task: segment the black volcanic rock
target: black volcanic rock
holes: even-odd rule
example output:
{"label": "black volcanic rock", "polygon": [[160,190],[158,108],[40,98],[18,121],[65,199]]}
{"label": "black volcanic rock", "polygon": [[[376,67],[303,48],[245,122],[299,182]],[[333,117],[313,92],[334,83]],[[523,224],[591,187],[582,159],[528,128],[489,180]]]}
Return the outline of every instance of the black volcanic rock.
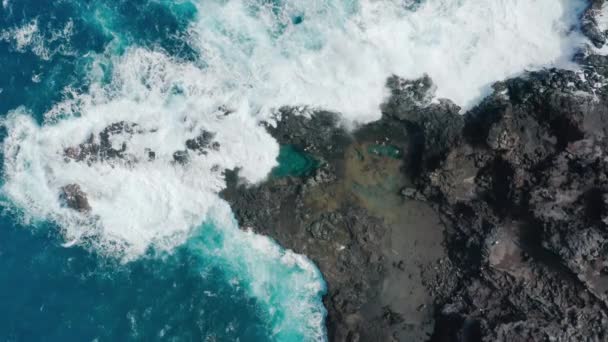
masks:
{"label": "black volcanic rock", "polygon": [[202,130],[200,134],[194,138],[186,140],[185,144],[187,149],[195,151],[202,154],[206,154],[205,149],[212,148],[216,150],[219,149],[219,143],[213,142],[213,138],[216,137],[214,133],[208,131]]}
{"label": "black volcanic rock", "polygon": [[88,201],[87,195],[81,188],[78,184],[70,184],[63,186],[60,190],[60,200],[68,207],[82,213],[86,213],[91,211],[91,207]]}
{"label": "black volcanic rock", "polygon": [[[66,162],[72,161],[89,163],[104,162],[120,162],[129,165],[139,162],[139,157],[127,152],[131,138],[135,135],[141,135],[155,133],[157,129],[146,130],[142,129],[137,123],[122,121],[118,121],[107,126],[97,134],[92,134],[83,142],[75,146],[71,146],[64,149],[63,153]],[[217,151],[221,148],[219,142],[214,141],[215,133],[203,130],[199,134],[193,138],[186,140],[184,144],[185,149],[176,151],[172,154],[172,161],[180,165],[184,165],[188,163],[191,157],[188,151],[194,152],[200,155],[206,155],[208,150],[213,150]],[[157,153],[149,148],[144,148],[144,159],[150,162],[157,160]],[[115,146],[118,141],[120,146]]]}
{"label": "black volcanic rock", "polygon": [[447,150],[457,142],[461,135],[463,120],[459,114],[460,108],[448,99],[440,99],[436,102],[432,102],[436,87],[429,77],[426,75],[421,78],[413,80],[407,80],[394,76],[390,77],[387,82],[387,86],[391,91],[391,98],[381,107],[384,115],[404,122],[409,127],[409,134],[416,138],[418,146],[417,150],[418,156],[417,164],[424,164],[428,167],[433,167],[439,158],[444,157]]}
{"label": "black volcanic rock", "polygon": [[438,321],[452,323],[438,326],[434,336],[436,341],[450,341],[444,336],[464,336],[471,327],[465,322],[474,322],[482,339],[490,341],[576,341],[581,340],[598,341],[605,340],[608,326],[607,305],[608,276],[606,272],[608,245],[608,230],[605,222],[608,161],[606,135],[608,124],[608,98],[605,86],[589,80],[599,70],[588,65],[583,72],[552,70],[537,72],[496,84],[494,93],[466,115],[463,136],[436,168],[425,169],[419,181],[420,191],[435,201],[448,226],[446,241],[452,262],[463,271],[462,286],[443,295],[448,299],[438,305]]}
{"label": "black volcanic rock", "polygon": [[189,162],[190,158],[190,157],[187,150],[181,150],[173,153],[173,161],[178,164],[183,165],[187,164]]}
{"label": "black volcanic rock", "polygon": [[[328,310],[328,330],[331,341],[547,341],[604,341],[608,336],[608,154],[608,90],[603,82],[608,65],[605,59],[589,56],[581,57],[582,71],[550,69],[495,83],[493,93],[462,117],[450,101],[430,102],[426,93],[433,90],[429,78],[407,81],[393,77],[388,83],[394,95],[383,108],[383,119],[350,133],[341,128],[338,116],[327,112],[313,113],[309,118],[284,111],[282,120],[267,129],[282,144],[293,144],[322,162],[313,176],[276,179],[251,187],[239,185],[238,174],[228,173],[228,188],[221,195],[230,202],[241,224],[276,239],[280,244],[310,257],[319,267],[329,285],[324,302]],[[369,153],[369,147],[395,143],[404,153],[392,168],[390,159]],[[412,213],[423,211],[433,205],[430,216],[416,217]],[[445,257],[442,247],[429,254],[433,244],[445,245]],[[407,253],[408,258],[395,257],[395,253]],[[405,303],[394,299],[407,295]],[[416,243],[427,238],[431,244]],[[389,182],[401,176],[401,182]],[[435,219],[443,225],[429,223]]]}
{"label": "black volcanic rock", "polygon": [[604,2],[604,0],[590,0],[591,3],[584,13],[581,19],[581,28],[583,32],[597,48],[600,48],[606,43],[607,33],[602,31],[599,27],[596,19],[597,15],[601,9]]}
{"label": "black volcanic rock", "polygon": [[[241,226],[253,228],[256,232],[273,237],[283,246],[308,256],[318,265],[328,284],[328,292],[323,301],[328,311],[328,332],[331,340],[345,341],[426,340],[432,332],[434,324],[432,302],[429,292],[421,280],[421,271],[424,266],[428,278],[436,275],[435,265],[443,255],[441,227],[429,204],[403,198],[399,190],[411,186],[402,170],[407,153],[398,158],[375,154],[373,147],[390,145],[402,151],[409,151],[411,140],[402,121],[387,118],[360,128],[354,134],[345,130],[340,124],[339,115],[327,112],[315,112],[308,117],[291,113],[289,108],[283,108],[281,120],[274,126],[268,126],[268,130],[282,145],[291,145],[314,156],[320,165],[312,174],[299,177],[271,178],[264,183],[253,186],[243,186],[238,180],[238,173],[229,172],[227,178],[228,188],[220,194],[230,203]],[[416,250],[421,251],[414,258],[408,254]],[[404,207],[404,201],[412,204]]]}
{"label": "black volcanic rock", "polygon": [[91,134],[87,140],[77,146],[68,147],[64,150],[64,154],[67,159],[78,161],[85,161],[89,163],[103,161],[122,159],[126,157],[125,152],[127,149],[127,142],[122,142],[119,148],[114,147],[111,140],[114,136],[120,135],[125,136],[127,139],[134,134],[140,134],[144,133],[136,123],[122,121],[113,123],[106,127],[98,135]]}
{"label": "black volcanic rock", "polygon": [[[579,71],[552,69],[531,72],[494,84],[492,94],[462,116],[458,107],[448,100],[434,101],[434,85],[428,76],[409,81],[393,75],[386,83],[392,95],[382,107],[383,118],[350,133],[341,128],[339,115],[319,111],[308,117],[290,114],[290,108],[284,108],[278,126],[267,129],[282,144],[294,144],[320,160],[323,183],[314,181],[314,176],[272,179],[248,188],[238,182],[236,173],[228,172],[228,187],[221,195],[230,202],[240,223],[276,239],[280,244],[310,257],[319,267],[329,286],[324,302],[328,311],[328,330],[330,341],[608,341],[608,81],[608,58],[585,49],[575,56]],[[606,32],[600,32],[595,17],[604,0],[592,0],[582,19],[582,30],[598,48],[606,44]],[[367,152],[371,146],[384,146],[394,143],[403,153],[397,164]],[[429,215],[415,216],[433,206]]]}

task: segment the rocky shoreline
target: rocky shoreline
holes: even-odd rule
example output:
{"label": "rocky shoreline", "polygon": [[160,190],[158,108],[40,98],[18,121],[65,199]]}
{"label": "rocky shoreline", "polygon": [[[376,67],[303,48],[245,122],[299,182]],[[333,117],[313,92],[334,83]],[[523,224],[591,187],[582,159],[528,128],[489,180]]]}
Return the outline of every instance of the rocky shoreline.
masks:
{"label": "rocky shoreline", "polygon": [[[268,126],[268,131],[282,144],[313,156],[320,164],[309,176],[274,177],[256,186],[242,186],[237,172],[227,172],[228,188],[221,194],[231,205],[241,225],[276,239],[281,245],[311,258],[319,267],[329,286],[324,302],[328,311],[328,332],[330,341],[603,341],[608,339],[608,90],[608,58],[587,50],[576,55],[579,71],[554,69],[532,72],[495,84],[491,95],[462,116],[458,107],[448,100],[430,101],[434,96],[432,79],[404,80],[393,76],[386,84],[393,93],[384,106],[382,119],[351,132],[341,126],[338,115],[320,111],[308,117],[293,114],[287,107],[276,127]],[[596,16],[603,5],[603,1],[593,1],[583,17],[582,30],[598,48],[605,44],[607,35],[598,28]]]}
{"label": "rocky shoreline", "polygon": [[[307,256],[320,268],[329,288],[323,302],[328,311],[327,326],[329,341],[608,341],[608,81],[608,56],[595,54],[590,46],[575,56],[579,71],[553,69],[531,72],[494,84],[492,93],[478,105],[462,115],[460,108],[447,99],[434,100],[434,82],[427,76],[412,81],[390,76],[386,85],[391,94],[382,108],[382,119],[351,130],[344,127],[338,114],[320,111],[304,116],[293,108],[282,108],[277,125],[266,125],[268,132],[290,153],[295,153],[305,169],[290,175],[288,168],[272,175],[262,184],[250,185],[240,181],[238,170],[226,171],[227,188],[220,195],[230,203],[241,226],[271,237],[284,247]],[[147,149],[143,158],[127,154],[125,137],[150,133],[134,123],[116,122],[79,144],[64,149],[65,162],[85,163],[106,162],[131,164],[155,161],[157,152]],[[202,130],[166,161],[177,166],[189,165],[191,155],[221,150],[213,132]],[[605,0],[592,0],[582,19],[581,29],[596,49],[605,47],[608,35],[597,23]],[[92,211],[85,192],[75,182],[59,189],[62,204],[85,215]]]}
{"label": "rocky shoreline", "polygon": [[[318,265],[330,288],[324,302],[328,311],[330,337],[337,340],[356,339],[367,340],[395,334],[423,340],[432,333],[432,300],[423,289],[419,265],[429,266],[446,256],[441,245],[442,230],[437,216],[428,204],[403,198],[398,190],[414,185],[401,171],[404,165],[403,158],[379,155],[370,147],[390,144],[398,150],[407,151],[410,143],[405,127],[396,121],[383,120],[360,129],[353,136],[338,125],[338,118],[334,114],[321,112],[307,118],[286,113],[276,128],[268,128],[281,144],[288,144],[313,155],[320,161],[320,166],[308,177],[291,177],[273,178],[257,186],[240,185],[235,173],[228,176],[228,187],[221,195],[230,202],[241,225],[274,238],[283,246],[308,256]],[[374,140],[382,134],[382,142]]]}

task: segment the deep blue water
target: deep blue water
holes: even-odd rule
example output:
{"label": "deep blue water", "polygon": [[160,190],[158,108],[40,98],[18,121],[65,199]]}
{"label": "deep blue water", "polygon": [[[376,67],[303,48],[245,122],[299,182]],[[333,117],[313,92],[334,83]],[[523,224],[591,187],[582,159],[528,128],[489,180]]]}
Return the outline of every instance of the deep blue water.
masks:
{"label": "deep blue water", "polygon": [[[0,317],[0,341],[81,341],[156,340],[199,341],[214,337],[220,340],[263,341],[270,340],[268,326],[255,300],[242,290],[229,286],[222,270],[213,265],[206,265],[197,253],[186,247],[180,248],[169,255],[143,258],[123,265],[114,259],[96,255],[79,248],[63,248],[54,228],[47,225],[32,230],[14,223],[11,215],[4,215],[0,222]],[[205,267],[205,275],[200,273]]]}
{"label": "deep blue water", "polygon": [[[123,49],[129,46],[141,46],[153,49],[160,49],[176,57],[187,59],[194,58],[195,52],[184,40],[179,38],[185,31],[190,21],[197,12],[192,3],[181,1],[120,0],[113,1],[85,0],[72,1],[20,0],[8,2],[0,8],[0,29],[8,33],[6,39],[0,39],[0,86],[0,114],[25,104],[34,114],[41,115],[63,97],[65,88],[69,86],[80,91],[85,91],[88,85],[85,74],[92,61],[90,53],[121,53]],[[38,43],[33,41],[20,49],[9,30],[26,26],[32,22],[36,23],[39,35],[43,42],[46,53],[42,54],[35,49]],[[71,32],[68,37],[52,37],[62,32],[67,27],[71,27]],[[34,81],[34,75],[42,75],[40,81]]]}

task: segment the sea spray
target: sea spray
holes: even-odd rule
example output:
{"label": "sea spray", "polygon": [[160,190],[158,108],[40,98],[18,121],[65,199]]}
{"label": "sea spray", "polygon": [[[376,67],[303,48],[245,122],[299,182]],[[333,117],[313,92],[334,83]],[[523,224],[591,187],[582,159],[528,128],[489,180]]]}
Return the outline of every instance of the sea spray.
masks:
{"label": "sea spray", "polygon": [[285,105],[299,105],[340,112],[347,121],[360,123],[378,119],[380,115],[380,105],[387,95],[385,86],[386,78],[394,74],[407,78],[418,78],[427,72],[437,85],[437,97],[450,99],[464,108],[470,108],[488,92],[492,83],[524,71],[551,66],[574,67],[570,60],[584,40],[577,28],[579,16],[587,3],[581,0],[540,0],[536,1],[500,0],[491,2],[439,0],[422,1],[416,6],[401,0],[376,0],[256,1],[235,0],[231,1],[197,1],[198,16],[191,28],[190,44],[198,48],[210,77],[236,93],[234,99],[246,99],[252,115],[267,119],[272,110]]}
{"label": "sea spray", "polygon": [[320,299],[327,289],[320,273],[313,263],[305,257],[283,249],[269,238],[254,233],[250,230],[243,231],[239,230],[237,223],[232,217],[229,206],[224,203],[214,209],[214,217],[227,216],[221,221],[211,220],[199,228],[195,238],[189,240],[187,248],[199,252],[204,261],[213,256],[221,262],[222,269],[232,280],[232,284],[242,286],[248,290],[265,310],[263,314],[266,318],[273,338],[278,341],[325,341],[325,326],[324,322],[326,311]]}
{"label": "sea spray", "polygon": [[[187,243],[168,253],[151,252],[128,263],[79,248],[64,248],[60,246],[62,237],[55,233],[60,228],[51,224],[39,223],[34,226],[30,223],[26,226],[14,225],[17,213],[9,211],[0,217],[0,281],[3,291],[1,312],[4,319],[0,321],[0,340],[36,340],[40,338],[57,341],[128,340],[184,340],[201,341],[213,339],[252,342],[275,341],[265,303],[259,303],[250,293],[248,287],[250,279],[248,274],[228,273],[230,262],[218,255],[204,255],[208,249],[200,249]],[[205,240],[221,234],[221,229],[206,227]],[[195,233],[191,240],[203,239]]]}

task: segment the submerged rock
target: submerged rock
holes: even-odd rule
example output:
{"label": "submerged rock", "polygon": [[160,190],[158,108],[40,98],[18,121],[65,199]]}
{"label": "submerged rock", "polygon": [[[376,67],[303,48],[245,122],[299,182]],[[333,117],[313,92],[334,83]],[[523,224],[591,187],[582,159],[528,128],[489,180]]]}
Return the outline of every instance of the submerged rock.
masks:
{"label": "submerged rock", "polygon": [[[144,148],[142,156],[138,155],[136,151],[129,150],[129,146],[133,137],[137,135],[153,134],[157,132],[157,129],[144,130],[137,123],[122,121],[118,121],[107,126],[97,134],[92,134],[83,142],[75,146],[71,146],[64,149],[63,153],[66,162],[72,161],[81,162],[85,162],[89,164],[98,162],[121,163],[124,165],[133,165],[143,160],[150,162],[157,160],[158,157],[156,152],[149,148]],[[220,147],[220,143],[213,140],[215,133],[204,130],[201,130],[200,134],[191,139],[187,139],[184,144],[185,149],[181,150],[175,151],[171,157],[171,161],[180,165],[184,165],[188,163],[191,157],[188,151],[195,152],[199,155],[206,155],[209,150],[219,151]]]}
{"label": "submerged rock", "polygon": [[186,140],[185,144],[187,149],[195,151],[202,154],[208,153],[204,150],[211,148],[215,150],[218,150],[220,146],[218,142],[213,142],[213,138],[216,137],[214,133],[204,130],[202,130],[200,134],[194,138]]}
{"label": "submerged rock", "polygon": [[178,164],[183,165],[187,164],[189,162],[190,158],[188,151],[184,150],[182,151],[177,151],[173,153],[173,161]]}
{"label": "submerged rock", "polygon": [[60,200],[69,208],[73,209],[82,213],[86,213],[91,211],[91,207],[88,201],[87,195],[81,188],[78,184],[69,184],[64,186],[60,190]]}
{"label": "submerged rock", "polygon": [[[136,123],[122,121],[113,123],[106,127],[98,135],[91,134],[87,140],[77,146],[68,147],[64,151],[65,157],[69,160],[74,160],[79,162],[84,161],[89,163],[103,161],[122,159],[126,157],[125,153],[127,149],[127,142],[133,134],[140,134],[144,133]],[[124,140],[116,146],[111,139],[117,136],[123,136]]]}

